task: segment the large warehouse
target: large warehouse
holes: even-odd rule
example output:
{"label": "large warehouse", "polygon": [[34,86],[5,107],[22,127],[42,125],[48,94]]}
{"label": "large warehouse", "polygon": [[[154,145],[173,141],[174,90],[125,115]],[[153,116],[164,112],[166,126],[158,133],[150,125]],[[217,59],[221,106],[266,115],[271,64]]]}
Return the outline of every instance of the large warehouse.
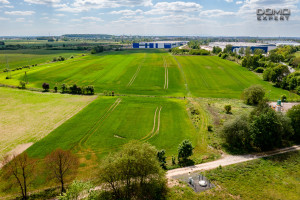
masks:
{"label": "large warehouse", "polygon": [[175,47],[186,45],[189,42],[187,41],[156,41],[152,42],[145,42],[133,43],[132,48],[162,48],[169,49]]}
{"label": "large warehouse", "polygon": [[266,53],[270,51],[271,50],[276,48],[276,45],[274,44],[269,44],[257,43],[239,42],[213,42],[209,44],[210,47],[217,46],[219,46],[223,50],[226,46],[227,45],[232,45],[232,51],[237,52],[238,52],[240,48],[245,48],[250,47],[253,52],[256,49],[261,49],[265,51]]}

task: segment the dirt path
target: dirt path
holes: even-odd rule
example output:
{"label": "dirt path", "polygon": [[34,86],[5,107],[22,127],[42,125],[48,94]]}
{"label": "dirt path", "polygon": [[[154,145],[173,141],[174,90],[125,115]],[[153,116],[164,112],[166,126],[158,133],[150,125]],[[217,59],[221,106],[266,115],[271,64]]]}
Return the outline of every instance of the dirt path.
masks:
{"label": "dirt path", "polygon": [[175,169],[167,171],[166,175],[168,179],[170,179],[175,176],[186,174],[190,173],[188,172],[201,171],[210,170],[216,168],[220,166],[225,166],[239,163],[253,160],[261,158],[289,152],[293,151],[300,150],[300,145],[296,145],[294,146],[285,148],[267,152],[257,154],[239,155],[226,155],[222,158],[218,160],[206,163],[196,165],[182,168]]}

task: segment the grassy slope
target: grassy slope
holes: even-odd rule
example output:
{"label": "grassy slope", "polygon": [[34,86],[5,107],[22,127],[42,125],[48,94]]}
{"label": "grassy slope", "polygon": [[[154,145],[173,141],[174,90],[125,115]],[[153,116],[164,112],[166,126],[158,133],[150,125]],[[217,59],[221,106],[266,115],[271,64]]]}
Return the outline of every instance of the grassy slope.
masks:
{"label": "grassy slope", "polygon": [[0,69],[2,69],[6,68],[6,64],[8,60],[9,67],[10,69],[14,69],[18,67],[22,67],[23,66],[43,63],[53,61],[51,60],[55,57],[62,56],[66,58],[68,58],[73,55],[75,55],[83,53],[81,51],[63,50],[34,50],[29,50],[27,49],[23,50],[1,50],[0,53]]}
{"label": "grassy slope", "polygon": [[[178,145],[184,138],[189,138],[196,144],[198,137],[194,128],[185,111],[185,102],[180,100],[171,99],[124,97],[120,98],[122,101],[111,111],[107,112],[118,98],[116,97],[100,97],[71,119],[59,127],[42,140],[38,142],[28,149],[28,153],[32,156],[38,157],[42,157],[54,149],[58,147],[65,149],[73,148],[84,153],[89,153],[89,149],[99,153],[105,153],[113,151],[123,144],[132,139],[144,141],[148,141],[159,149],[165,148],[168,156],[176,154]],[[158,108],[153,137],[150,137],[153,127],[156,108]],[[158,126],[159,107],[162,106],[160,117],[160,130],[155,134]]]}
{"label": "grassy slope", "polygon": [[216,169],[206,172],[206,176],[217,186],[215,188],[199,194],[192,191],[192,189],[185,184],[181,186],[176,186],[172,188],[168,198],[173,200],[180,199],[233,199],[281,199],[290,200],[299,199],[300,193],[300,151],[271,157],[225,167],[221,169]]}
{"label": "grassy slope", "polygon": [[[260,79],[258,76],[244,68],[233,62],[225,60],[215,56],[176,56],[176,58],[180,63],[184,71],[189,89],[194,96],[203,97],[230,98],[240,98],[242,90],[254,84],[258,84],[263,86],[267,90],[267,95],[270,99],[275,100],[279,98],[283,94],[289,96],[289,92],[281,89],[273,87],[271,84]],[[300,98],[294,94],[290,94],[290,100],[295,100]]]}
{"label": "grassy slope", "polygon": [[7,88],[0,88],[0,108],[1,112],[0,119],[0,128],[1,132],[0,143],[0,156],[11,150],[19,144],[31,142],[35,142],[45,136],[55,127],[61,124],[69,117],[76,114],[79,110],[88,104],[95,97],[85,96],[76,96],[44,93],[39,93]]}
{"label": "grassy slope", "polygon": [[[102,92],[105,90],[113,91],[121,93],[134,94],[168,95],[176,96],[177,95],[183,96],[185,91],[184,88],[183,81],[178,70],[178,67],[170,55],[163,51],[159,51],[136,51],[108,52],[102,54],[92,55],[77,59],[73,59],[68,61],[55,63],[44,66],[34,68],[27,71],[29,82],[28,87],[40,87],[45,82],[49,82],[52,88],[56,84],[61,85],[62,83],[84,85],[94,85],[97,92]],[[12,80],[6,80],[4,74],[0,75],[0,79],[2,83],[9,84],[18,85],[20,80],[24,79],[24,70],[20,71],[12,72]],[[165,76],[165,71],[163,57],[165,57],[168,63],[169,79],[169,87],[166,91],[164,88]]]}

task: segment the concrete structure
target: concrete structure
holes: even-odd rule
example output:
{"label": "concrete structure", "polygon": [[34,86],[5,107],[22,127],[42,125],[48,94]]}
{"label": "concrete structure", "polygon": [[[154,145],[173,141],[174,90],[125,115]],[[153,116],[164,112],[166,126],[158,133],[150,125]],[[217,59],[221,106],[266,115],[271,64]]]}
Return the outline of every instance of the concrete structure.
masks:
{"label": "concrete structure", "polygon": [[208,45],[211,46],[209,47],[218,46],[223,50],[226,46],[227,45],[232,45],[232,51],[237,52],[242,48],[246,49],[244,48],[250,47],[253,52],[256,49],[261,49],[266,53],[276,48],[276,45],[274,44],[255,43],[238,42],[213,42]]}
{"label": "concrete structure", "polygon": [[168,49],[185,45],[189,42],[187,41],[154,41],[152,42],[145,42],[133,43],[132,48],[143,48],[141,49],[147,48],[152,49],[159,48],[159,49],[163,48]]}

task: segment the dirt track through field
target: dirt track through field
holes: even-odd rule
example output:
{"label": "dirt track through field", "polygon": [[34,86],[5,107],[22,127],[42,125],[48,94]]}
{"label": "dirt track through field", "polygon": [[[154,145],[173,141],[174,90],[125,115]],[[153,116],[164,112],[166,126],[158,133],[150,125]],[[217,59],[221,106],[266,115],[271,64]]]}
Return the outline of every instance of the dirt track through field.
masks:
{"label": "dirt track through field", "polygon": [[[150,139],[156,135],[157,134],[158,134],[160,126],[160,114],[162,109],[162,105],[159,110],[158,107],[156,109],[154,114],[153,127],[151,131],[152,132],[150,132],[145,136],[141,139],[139,140],[142,141],[146,141]],[[157,113],[158,111],[158,115]],[[157,126],[155,125],[157,124]],[[156,131],[155,129],[156,127]],[[156,122],[157,120],[157,123]]]}
{"label": "dirt track through field", "polygon": [[146,55],[145,56],[143,60],[139,66],[138,67],[135,73],[132,77],[128,84],[127,83],[127,87],[130,87],[133,83],[137,76],[140,70],[142,65],[143,65],[144,61],[145,61]]}
{"label": "dirt track through field", "polygon": [[165,72],[165,78],[164,89],[168,89],[168,81],[169,83],[168,78],[168,64],[165,57],[163,57]]}
{"label": "dirt track through field", "polygon": [[190,172],[211,170],[220,166],[225,166],[253,160],[257,159],[285,153],[300,150],[300,145],[296,145],[294,146],[280,149],[272,151],[257,154],[239,155],[226,155],[222,158],[218,160],[192,166],[175,169],[167,171],[166,177],[170,179],[175,176],[187,174]]}
{"label": "dirt track through field", "polygon": [[92,128],[88,130],[88,131],[83,138],[79,141],[78,146],[80,150],[83,150],[83,146],[88,139],[94,134],[103,122],[114,110],[120,103],[123,100],[120,98],[118,98],[109,108],[99,119],[93,126]]}

